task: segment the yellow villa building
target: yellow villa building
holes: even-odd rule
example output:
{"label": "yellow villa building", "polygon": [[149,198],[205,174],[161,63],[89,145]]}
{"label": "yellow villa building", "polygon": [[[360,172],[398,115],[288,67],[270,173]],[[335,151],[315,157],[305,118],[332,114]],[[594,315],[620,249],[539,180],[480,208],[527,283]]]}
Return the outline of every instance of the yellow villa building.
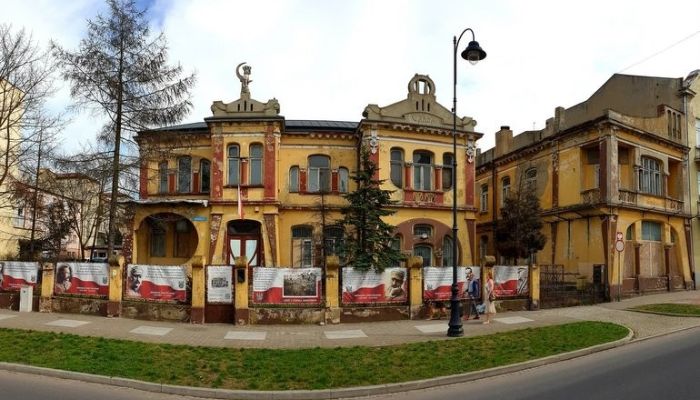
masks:
{"label": "yellow villa building", "polygon": [[690,96],[681,78],[662,78],[615,74],[587,100],[567,109],[557,107],[553,118],[547,120],[545,128],[516,135],[505,125],[496,135],[496,147],[477,156],[476,194],[478,210],[477,239],[480,255],[498,254],[494,241],[494,231],[503,199],[521,188],[532,186],[540,200],[547,244],[536,255],[536,262],[545,270],[574,274],[605,289],[608,298],[657,291],[693,288],[691,261],[692,257],[691,214],[688,179],[688,126],[685,122],[685,108]]}

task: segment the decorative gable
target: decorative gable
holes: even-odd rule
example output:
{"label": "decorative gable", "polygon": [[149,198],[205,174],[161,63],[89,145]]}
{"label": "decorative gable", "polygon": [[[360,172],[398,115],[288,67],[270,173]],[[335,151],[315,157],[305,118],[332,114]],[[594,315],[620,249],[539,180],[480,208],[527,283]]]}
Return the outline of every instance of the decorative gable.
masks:
{"label": "decorative gable", "polygon": [[[278,100],[274,98],[265,103],[252,99],[250,94],[249,85],[252,81],[250,78],[251,67],[244,62],[237,66],[236,70],[236,74],[241,83],[241,97],[237,100],[230,103],[225,103],[221,101],[214,101],[211,108],[214,117],[235,117],[240,118],[263,117],[275,117],[279,115],[280,107]],[[243,66],[243,74],[239,71]]]}

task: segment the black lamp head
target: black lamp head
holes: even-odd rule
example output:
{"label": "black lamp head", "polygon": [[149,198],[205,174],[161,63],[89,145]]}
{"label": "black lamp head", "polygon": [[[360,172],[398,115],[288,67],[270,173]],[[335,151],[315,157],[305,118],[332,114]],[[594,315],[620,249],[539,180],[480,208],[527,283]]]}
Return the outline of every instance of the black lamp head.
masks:
{"label": "black lamp head", "polygon": [[476,64],[477,62],[486,58],[486,52],[482,49],[477,41],[473,40],[469,42],[467,47],[461,54],[462,58],[468,61],[472,64]]}

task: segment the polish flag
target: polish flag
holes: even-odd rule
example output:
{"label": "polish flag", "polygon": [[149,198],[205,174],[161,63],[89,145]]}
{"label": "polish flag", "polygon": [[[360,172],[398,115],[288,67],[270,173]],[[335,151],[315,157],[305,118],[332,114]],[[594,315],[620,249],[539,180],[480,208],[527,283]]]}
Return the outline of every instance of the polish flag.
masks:
{"label": "polish flag", "polygon": [[238,186],[238,213],[239,219],[244,219],[244,214],[243,210],[242,197],[241,193],[240,184]]}

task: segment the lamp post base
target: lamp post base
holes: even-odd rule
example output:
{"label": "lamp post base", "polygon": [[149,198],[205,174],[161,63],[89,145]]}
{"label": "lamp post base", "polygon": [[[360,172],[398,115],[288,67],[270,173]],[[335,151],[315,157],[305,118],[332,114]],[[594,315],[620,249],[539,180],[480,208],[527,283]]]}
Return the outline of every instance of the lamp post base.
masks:
{"label": "lamp post base", "polygon": [[464,333],[463,325],[461,319],[460,304],[459,300],[453,299],[451,301],[450,320],[448,326],[447,337],[463,337]]}

